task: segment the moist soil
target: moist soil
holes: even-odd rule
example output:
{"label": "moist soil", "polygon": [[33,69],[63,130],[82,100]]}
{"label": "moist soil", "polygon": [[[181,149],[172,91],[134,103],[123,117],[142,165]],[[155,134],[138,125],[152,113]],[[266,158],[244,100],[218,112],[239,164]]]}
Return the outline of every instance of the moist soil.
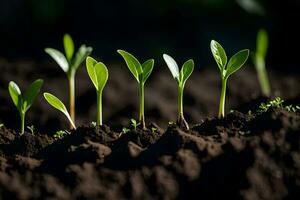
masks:
{"label": "moist soil", "polygon": [[[67,83],[64,79],[64,74],[51,65],[43,64],[43,70],[38,64],[27,61],[10,63],[4,60],[0,61],[0,121],[5,124],[0,129],[0,199],[155,199],[266,199],[300,199],[300,112],[290,112],[282,108],[272,108],[262,113],[256,112],[260,103],[271,100],[260,95],[255,73],[251,68],[237,73],[229,79],[227,95],[227,114],[224,119],[215,118],[218,108],[219,78],[216,70],[206,69],[194,72],[185,89],[185,116],[190,125],[190,130],[185,130],[170,121],[176,121],[176,85],[168,71],[155,71],[146,88],[146,110],[147,130],[135,129],[128,123],[136,114],[137,97],[136,84],[124,66],[117,65],[110,68],[110,79],[104,93],[104,120],[106,125],[96,127],[89,123],[95,116],[95,92],[84,70],[79,71],[77,75],[77,121],[79,127],[60,139],[53,137],[55,131],[68,128],[67,124],[63,116],[46,104],[41,96],[28,112],[27,125],[34,124],[37,130],[34,135],[29,132],[19,136],[19,124],[17,112],[11,103],[6,89],[9,81],[13,80],[25,87],[36,78],[46,79],[43,91],[51,92],[66,100]],[[297,73],[289,74],[272,71],[270,72],[274,96],[282,97],[286,104],[300,105],[298,85],[300,78]],[[126,132],[122,132],[123,127],[129,128]]]}

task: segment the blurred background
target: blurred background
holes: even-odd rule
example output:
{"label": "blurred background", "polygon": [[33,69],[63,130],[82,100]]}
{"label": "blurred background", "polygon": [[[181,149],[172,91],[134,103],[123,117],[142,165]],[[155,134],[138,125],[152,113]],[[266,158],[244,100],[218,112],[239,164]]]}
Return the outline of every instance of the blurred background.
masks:
{"label": "blurred background", "polygon": [[0,56],[9,59],[33,59],[37,61],[50,60],[43,50],[46,46],[62,49],[62,35],[67,32],[72,35],[77,45],[85,43],[94,47],[93,55],[97,56],[106,62],[122,61],[116,53],[116,49],[125,49],[140,58],[154,57],[158,62],[163,62],[161,58],[162,53],[167,52],[182,61],[192,57],[196,61],[198,68],[214,64],[209,47],[210,40],[215,39],[223,44],[229,55],[239,49],[244,48],[255,49],[255,39],[258,29],[264,27],[270,34],[270,48],[268,56],[268,64],[274,68],[294,69],[298,71],[299,38],[300,0],[276,1],[264,0],[125,0],[33,0],[0,0]]}

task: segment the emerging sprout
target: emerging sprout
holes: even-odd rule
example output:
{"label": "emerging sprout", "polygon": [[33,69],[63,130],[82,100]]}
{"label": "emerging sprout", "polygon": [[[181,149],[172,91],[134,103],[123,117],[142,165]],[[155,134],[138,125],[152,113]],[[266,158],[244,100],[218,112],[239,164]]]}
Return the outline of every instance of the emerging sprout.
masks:
{"label": "emerging sprout", "polygon": [[60,111],[66,116],[70,123],[73,128],[76,129],[76,128],[75,124],[67,110],[65,106],[58,98],[53,95],[49,93],[44,93],[44,97],[49,104],[53,107]]}
{"label": "emerging sprout", "polygon": [[54,138],[59,139],[63,138],[64,137],[69,134],[71,133],[65,130],[60,130],[58,131],[54,134]]}
{"label": "emerging sprout", "polygon": [[92,47],[86,47],[85,45],[81,45],[81,46],[75,56],[74,55],[74,44],[72,39],[69,34],[65,34],[63,40],[66,57],[64,54],[57,50],[52,48],[46,48],[45,51],[47,53],[53,58],[66,74],[68,78],[69,84],[69,110],[72,121],[76,122],[75,121],[75,75],[77,70],[80,65],[92,51]]}
{"label": "emerging sprout", "polygon": [[24,133],[25,121],[25,115],[28,110],[31,106],[39,93],[43,83],[43,81],[42,79],[38,79],[35,81],[29,86],[24,95],[22,95],[21,91],[16,83],[12,81],[9,84],[8,89],[11,97],[14,104],[17,108],[19,112],[21,121],[21,132],[19,133],[23,134]]}
{"label": "emerging sprout", "polygon": [[220,98],[219,111],[218,117],[222,119],[225,115],[225,107],[226,89],[227,81],[229,76],[241,68],[247,60],[249,55],[249,50],[247,49],[242,50],[232,56],[227,65],[227,57],[225,51],[221,45],[217,42],[213,40],[212,40],[210,45],[213,56],[215,60],[216,61],[220,71],[222,83],[222,86]]}
{"label": "emerging sprout", "polygon": [[187,129],[189,129],[188,123],[186,121],[184,117],[183,110],[183,92],[185,84],[187,80],[190,76],[192,73],[194,69],[194,63],[192,59],[189,60],[184,63],[180,71],[178,66],[175,60],[170,56],[164,53],[163,57],[168,67],[171,72],[173,77],[176,81],[178,85],[178,116],[177,121],[178,125]]}
{"label": "emerging sprout", "polygon": [[266,70],[265,61],[267,51],[268,47],[268,36],[267,32],[263,29],[260,29],[257,35],[256,51],[255,54],[253,58],[254,64],[256,69],[259,82],[261,88],[262,94],[268,97],[270,96],[271,92],[269,80],[268,75]]}
{"label": "emerging sprout", "polygon": [[35,135],[35,129],[34,125],[30,125],[32,126],[27,126],[27,129],[30,131],[32,135]]}
{"label": "emerging sprout", "polygon": [[141,123],[138,123],[135,119],[131,119],[131,125],[134,129],[135,131],[137,128],[140,124]]}
{"label": "emerging sprout", "polygon": [[142,64],[137,60],[134,56],[127,52],[122,50],[118,50],[118,52],[124,59],[131,73],[132,73],[139,84],[139,122],[143,129],[146,129],[144,111],[144,85],[146,81],[150,75],[153,69],[154,64],[154,60],[152,59],[147,60],[147,61]]}
{"label": "emerging sprout", "polygon": [[97,121],[96,125],[102,125],[102,92],[105,85],[108,79],[108,72],[107,68],[102,62],[98,62],[94,59],[91,57],[87,57],[86,62],[86,66],[88,74],[96,89],[97,97]]}

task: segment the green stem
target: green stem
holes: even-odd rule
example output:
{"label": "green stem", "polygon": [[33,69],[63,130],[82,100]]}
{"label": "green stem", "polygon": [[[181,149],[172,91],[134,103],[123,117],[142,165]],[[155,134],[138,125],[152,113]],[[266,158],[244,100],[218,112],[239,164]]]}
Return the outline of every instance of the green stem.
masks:
{"label": "green stem", "polygon": [[[73,75],[72,74],[69,78],[69,110],[72,121],[75,123],[75,76]],[[70,128],[74,127],[71,124],[70,123]]]}
{"label": "green stem", "polygon": [[145,84],[141,83],[139,85],[139,118],[140,124],[144,130],[145,129],[146,129],[145,121],[144,112],[144,85]]}
{"label": "green stem", "polygon": [[102,91],[97,91],[97,125],[102,125],[103,121],[102,123]]}
{"label": "green stem", "polygon": [[219,112],[218,116],[219,118],[223,118],[225,115],[225,106],[226,90],[227,78],[222,78],[222,86],[220,100],[219,108]]}
{"label": "green stem", "polygon": [[256,68],[259,82],[263,95],[269,97],[271,93],[270,85],[266,68],[265,67],[265,63],[264,59],[258,59],[257,57],[256,64]]}
{"label": "green stem", "polygon": [[21,125],[21,135],[24,134],[25,126],[25,113],[23,112],[20,113]]}
{"label": "green stem", "polygon": [[189,128],[188,123],[186,121],[184,117],[183,108],[183,92],[184,86],[179,85],[178,88],[178,113],[177,124],[181,127],[188,130]]}

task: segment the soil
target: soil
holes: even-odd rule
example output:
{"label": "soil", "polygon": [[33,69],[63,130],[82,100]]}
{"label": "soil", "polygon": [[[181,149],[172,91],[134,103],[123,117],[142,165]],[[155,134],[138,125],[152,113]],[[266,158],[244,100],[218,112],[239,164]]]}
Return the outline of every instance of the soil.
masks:
{"label": "soil", "polygon": [[[155,199],[244,199],[248,200],[259,199],[300,199],[300,112],[290,112],[282,108],[272,108],[262,113],[255,113],[261,102],[266,102],[270,99],[261,96],[254,71],[248,67],[230,78],[228,83],[227,100],[227,116],[223,119],[216,118],[219,94],[219,77],[215,69],[205,69],[196,71],[186,85],[184,102],[185,116],[190,125],[190,130],[185,130],[168,121],[176,121],[176,85],[169,72],[165,70],[160,71],[156,70],[146,85],[146,118],[148,130],[133,129],[129,121],[136,116],[137,95],[136,84],[124,66],[116,65],[110,68],[110,78],[104,94],[104,120],[107,125],[94,127],[89,122],[94,120],[96,95],[83,66],[77,75],[77,123],[79,127],[60,139],[52,137],[56,130],[67,129],[67,123],[63,116],[46,104],[41,96],[29,111],[27,117],[27,125],[35,124],[37,131],[34,135],[28,132],[20,136],[18,133],[19,123],[17,112],[13,106],[7,92],[8,81],[13,80],[25,87],[36,78],[46,79],[43,91],[49,91],[66,100],[67,83],[64,74],[54,66],[46,63],[40,64],[22,61],[11,63],[1,59],[0,64],[0,120],[5,126],[0,127],[0,199]],[[296,73],[286,73],[271,71],[270,74],[274,95],[282,97],[287,105],[292,104],[299,105],[300,90],[297,86],[300,78]],[[128,127],[128,132],[122,133],[122,127]]]}

